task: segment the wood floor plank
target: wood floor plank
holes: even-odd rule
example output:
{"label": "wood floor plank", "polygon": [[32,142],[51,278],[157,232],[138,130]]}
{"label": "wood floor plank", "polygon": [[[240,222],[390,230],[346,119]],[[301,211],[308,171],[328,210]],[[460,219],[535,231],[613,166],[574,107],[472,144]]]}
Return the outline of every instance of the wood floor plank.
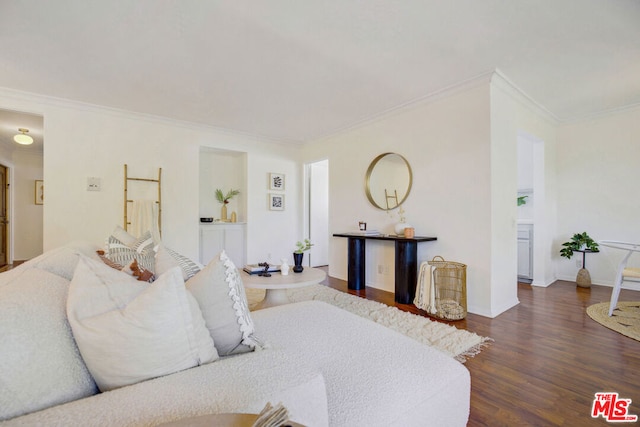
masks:
{"label": "wood floor plank", "polygon": [[[595,392],[618,392],[621,398],[633,399],[629,413],[640,416],[640,343],[602,326],[587,316],[585,308],[596,303],[609,301],[611,288],[599,286],[579,288],[572,282],[558,281],[546,288],[534,287],[527,284],[518,284],[518,305],[493,319],[471,314],[465,319],[448,324],[493,338],[495,342],[465,363],[471,374],[472,384],[469,426],[595,426],[610,425],[602,417],[594,419],[590,416]],[[371,288],[359,291],[349,291],[345,281],[329,277],[325,283],[332,288],[397,307],[402,310],[427,317],[426,313],[414,306],[395,303],[391,293]],[[640,291],[621,290],[620,301],[640,300]]]}

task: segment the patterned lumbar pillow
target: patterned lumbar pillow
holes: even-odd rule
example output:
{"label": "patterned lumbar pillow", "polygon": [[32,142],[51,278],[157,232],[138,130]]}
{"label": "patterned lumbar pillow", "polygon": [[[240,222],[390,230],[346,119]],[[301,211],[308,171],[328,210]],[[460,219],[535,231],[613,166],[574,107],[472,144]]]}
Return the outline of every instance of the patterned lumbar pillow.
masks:
{"label": "patterned lumbar pillow", "polygon": [[178,265],[181,269],[183,274],[183,279],[187,281],[205,267],[202,265],[168,248],[161,244],[156,247],[155,264],[155,273],[160,274]]}
{"label": "patterned lumbar pillow", "polygon": [[107,250],[105,255],[112,261],[123,266],[129,265],[134,259],[138,261],[139,265],[143,268],[152,272],[155,272],[155,260],[154,243],[150,232],[146,232],[130,246],[127,245],[114,236],[110,236],[107,241]]}
{"label": "patterned lumbar pillow", "polygon": [[168,374],[217,360],[218,355],[197,303],[193,297],[185,288],[180,270],[175,267],[150,284],[140,282],[97,261],[81,257],[70,285],[67,303],[67,316],[80,352],[99,389],[105,391]]}
{"label": "patterned lumbar pillow", "polygon": [[129,247],[133,247],[137,240],[135,236],[131,234],[120,226],[117,226],[111,234],[111,235]]}
{"label": "patterned lumbar pillow", "polygon": [[186,287],[194,295],[201,309],[208,329],[220,356],[249,352],[263,347],[259,339],[254,334],[255,329],[249,310],[243,284],[237,269],[223,250],[202,270],[186,282]]}

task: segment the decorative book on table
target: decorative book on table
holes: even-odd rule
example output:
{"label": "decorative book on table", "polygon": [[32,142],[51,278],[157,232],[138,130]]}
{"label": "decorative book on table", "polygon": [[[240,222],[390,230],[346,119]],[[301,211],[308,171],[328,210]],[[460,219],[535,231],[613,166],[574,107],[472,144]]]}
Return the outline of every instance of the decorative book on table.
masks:
{"label": "decorative book on table", "polygon": [[[243,267],[244,271],[250,274],[257,274],[263,272],[264,272],[264,266],[261,266],[257,264],[248,264]],[[280,265],[273,265],[269,264],[268,272],[279,272],[280,270]]]}
{"label": "decorative book on table", "polygon": [[352,234],[366,236],[377,236],[382,234],[379,231],[375,230],[360,230],[350,233]]}

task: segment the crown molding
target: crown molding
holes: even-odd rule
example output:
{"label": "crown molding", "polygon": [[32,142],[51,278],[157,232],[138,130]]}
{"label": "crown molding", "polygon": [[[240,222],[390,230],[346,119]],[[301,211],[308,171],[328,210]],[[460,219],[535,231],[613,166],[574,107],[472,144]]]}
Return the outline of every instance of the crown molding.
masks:
{"label": "crown molding", "polygon": [[636,110],[640,110],[640,103],[634,103],[636,104],[631,104],[622,107],[599,111],[599,112],[587,114],[566,119],[562,120],[560,126],[576,124],[581,122],[595,120],[603,119],[617,115],[632,112]]}
{"label": "crown molding", "polygon": [[324,134],[305,140],[305,143],[321,141],[352,130],[362,127],[391,116],[397,114],[410,110],[418,106],[430,104],[436,101],[474,88],[484,84],[489,84],[493,75],[493,71],[489,71],[438,90],[408,101],[367,117]]}
{"label": "crown molding", "polygon": [[[291,146],[301,144],[296,140],[282,140],[259,134],[217,127],[209,125],[170,118],[95,104],[12,89],[0,86],[0,108],[32,114],[45,115],[45,106],[49,106],[111,115],[117,117],[131,119],[153,123],[179,127],[190,130],[209,132],[250,139],[255,142],[259,142]],[[17,107],[3,105],[1,100],[5,97],[17,102]]]}
{"label": "crown molding", "polygon": [[495,68],[492,78],[492,84],[508,93],[514,99],[524,106],[545,119],[554,125],[558,125],[562,122],[557,116],[535,100],[508,78],[506,76],[501,70]]}

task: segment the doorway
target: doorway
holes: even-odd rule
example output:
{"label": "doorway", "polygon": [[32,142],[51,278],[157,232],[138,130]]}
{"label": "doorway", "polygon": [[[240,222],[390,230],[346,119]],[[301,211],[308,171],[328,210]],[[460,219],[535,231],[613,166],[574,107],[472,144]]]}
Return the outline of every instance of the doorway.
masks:
{"label": "doorway", "polygon": [[[44,120],[43,116],[26,112],[0,109],[0,161],[2,178],[0,200],[0,249],[2,261],[15,265],[40,255],[43,251],[43,222],[44,206],[35,200],[36,183],[43,180],[44,168]],[[25,132],[32,138],[32,143],[28,145],[18,144],[13,137],[20,132],[21,128],[29,131]]]}
{"label": "doorway", "polygon": [[8,179],[8,168],[0,163],[0,269],[8,264],[8,225],[9,221],[8,214],[8,188],[9,184]]}
{"label": "doorway", "polygon": [[[518,260],[519,280],[523,277],[534,286],[549,286],[546,273],[549,268],[548,261],[545,256],[547,235],[549,227],[545,214],[547,207],[545,184],[545,145],[543,140],[519,130],[518,135],[518,197],[527,196],[525,204],[518,206]],[[521,276],[520,272],[524,270],[527,265],[528,274]],[[526,253],[526,257],[522,254]]]}
{"label": "doorway", "polygon": [[309,238],[314,245],[308,256],[309,267],[324,266],[328,265],[329,259],[329,161],[326,159],[316,162],[308,163],[305,170],[306,180],[306,192],[307,196],[305,201],[307,216],[306,215],[305,227],[308,231]]}

